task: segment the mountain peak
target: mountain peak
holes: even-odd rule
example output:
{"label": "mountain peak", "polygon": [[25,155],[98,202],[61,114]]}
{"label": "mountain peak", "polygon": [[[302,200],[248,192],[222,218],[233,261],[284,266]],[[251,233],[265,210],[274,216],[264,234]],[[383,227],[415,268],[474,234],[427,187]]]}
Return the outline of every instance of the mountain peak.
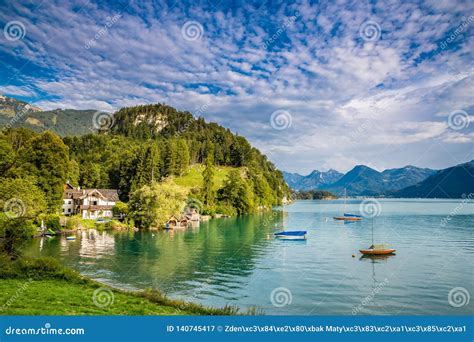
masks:
{"label": "mountain peak", "polygon": [[21,111],[25,110],[31,112],[36,112],[43,111],[42,109],[36,106],[30,104],[24,101],[9,97],[4,95],[0,95],[0,108],[1,112],[7,116],[14,116]]}

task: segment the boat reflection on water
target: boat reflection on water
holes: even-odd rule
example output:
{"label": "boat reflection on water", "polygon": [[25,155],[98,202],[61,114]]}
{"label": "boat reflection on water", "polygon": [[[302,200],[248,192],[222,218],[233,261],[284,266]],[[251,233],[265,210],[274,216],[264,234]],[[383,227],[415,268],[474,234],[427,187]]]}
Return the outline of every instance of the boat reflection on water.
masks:
{"label": "boat reflection on water", "polygon": [[359,259],[360,260],[371,260],[373,264],[377,262],[375,261],[385,261],[390,258],[396,255],[397,254],[388,254],[384,255],[361,255]]}

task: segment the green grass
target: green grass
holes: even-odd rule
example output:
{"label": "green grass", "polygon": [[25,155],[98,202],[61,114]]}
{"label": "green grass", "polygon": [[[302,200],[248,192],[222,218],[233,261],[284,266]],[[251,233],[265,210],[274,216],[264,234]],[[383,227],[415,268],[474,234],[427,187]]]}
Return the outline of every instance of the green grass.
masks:
{"label": "green grass", "polygon": [[[174,182],[178,185],[191,188],[202,187],[203,182],[203,178],[202,174],[205,168],[203,164],[195,164],[189,168],[189,169],[184,175],[174,178]],[[215,183],[215,190],[216,190],[222,187],[225,179],[230,171],[236,168],[225,166],[215,166],[215,175],[214,179]]]}
{"label": "green grass", "polygon": [[[52,258],[27,258],[11,261],[6,257],[0,255],[0,315],[233,315],[238,314],[238,309],[230,305],[223,308],[211,308],[170,298],[156,290],[148,290],[137,292],[125,291],[113,288],[84,277],[72,270],[61,266],[58,261]],[[253,314],[256,310],[250,310],[248,314]]]}
{"label": "green grass", "polygon": [[[34,280],[30,281],[22,279],[1,279],[0,284],[0,314],[5,315],[162,315],[193,314],[192,312],[169,306],[157,304],[139,295],[124,293],[114,290],[105,290],[98,285],[70,283],[66,281],[56,280]],[[94,304],[94,294],[96,290],[98,294],[97,298],[105,297],[103,304],[111,303],[102,308]]]}

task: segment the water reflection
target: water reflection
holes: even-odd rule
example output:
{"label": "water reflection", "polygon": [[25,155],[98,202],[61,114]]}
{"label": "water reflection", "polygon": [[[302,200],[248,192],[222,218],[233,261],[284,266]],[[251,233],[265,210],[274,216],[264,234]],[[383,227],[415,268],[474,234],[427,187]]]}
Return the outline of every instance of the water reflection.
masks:
{"label": "water reflection", "polygon": [[[34,255],[53,256],[86,275],[121,288],[138,289],[156,287],[172,296],[216,306],[234,304],[242,308],[258,305],[268,314],[348,314],[368,296],[372,298],[361,310],[359,314],[466,314],[472,311],[473,303],[461,308],[451,307],[446,299],[450,288],[461,286],[474,293],[474,274],[465,270],[474,255],[474,210],[466,205],[469,214],[455,216],[444,226],[440,225],[443,216],[422,214],[431,210],[433,202],[411,204],[399,201],[382,201],[382,215],[377,220],[376,241],[388,241],[397,247],[397,256],[359,256],[359,249],[366,247],[371,238],[372,227],[370,219],[348,225],[330,219],[340,208],[334,204],[310,201],[296,203],[276,212],[202,222],[199,227],[171,231],[118,233],[96,232],[81,232],[74,242],[58,237],[48,240],[35,239],[27,252]],[[289,288],[292,293],[292,304],[281,308],[274,307],[269,299],[272,290],[279,287]],[[307,240],[301,241],[276,240],[272,234],[283,229],[290,230],[308,230]],[[448,201],[441,211],[442,202],[435,203],[439,212],[448,212],[455,203]]]}

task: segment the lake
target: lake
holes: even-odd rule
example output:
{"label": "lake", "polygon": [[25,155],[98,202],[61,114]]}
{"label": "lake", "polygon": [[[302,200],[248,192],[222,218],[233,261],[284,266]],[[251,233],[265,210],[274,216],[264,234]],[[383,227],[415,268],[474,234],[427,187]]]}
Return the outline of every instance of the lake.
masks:
{"label": "lake", "polygon": [[[474,292],[474,202],[465,200],[423,200],[379,199],[375,206],[377,215],[375,219],[367,218],[360,222],[346,223],[331,219],[342,212],[342,201],[298,201],[290,205],[277,208],[271,213],[250,215],[236,218],[217,219],[201,223],[200,227],[171,231],[125,233],[111,232],[80,232],[76,241],[66,241],[64,237],[49,239],[34,239],[25,252],[30,255],[52,256],[85,275],[116,287],[130,289],[158,288],[170,296],[217,307],[232,303],[243,309],[256,306],[271,315],[422,315],[457,315],[474,314],[474,304],[470,297]],[[397,254],[383,258],[362,258],[359,249],[369,247],[374,225],[374,243],[388,243],[397,249]],[[307,241],[282,241],[274,239],[272,234],[283,227],[287,230],[308,230]],[[346,212],[359,213],[361,200],[348,200]]]}

